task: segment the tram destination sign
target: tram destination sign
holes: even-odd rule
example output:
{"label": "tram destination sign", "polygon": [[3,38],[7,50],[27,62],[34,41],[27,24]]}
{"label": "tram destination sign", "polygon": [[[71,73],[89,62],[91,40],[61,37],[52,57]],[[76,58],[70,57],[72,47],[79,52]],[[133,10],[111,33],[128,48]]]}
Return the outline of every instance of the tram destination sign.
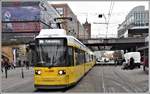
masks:
{"label": "tram destination sign", "polygon": [[38,43],[43,45],[46,44],[44,45],[51,44],[63,45],[63,43],[64,43],[62,39],[40,39]]}

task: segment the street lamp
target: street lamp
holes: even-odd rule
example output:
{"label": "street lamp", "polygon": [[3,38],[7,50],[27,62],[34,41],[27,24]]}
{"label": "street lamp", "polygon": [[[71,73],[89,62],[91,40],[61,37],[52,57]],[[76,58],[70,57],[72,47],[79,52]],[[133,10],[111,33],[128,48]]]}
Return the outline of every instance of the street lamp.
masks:
{"label": "street lamp", "polygon": [[[107,42],[107,37],[108,27],[108,23],[105,15],[103,14],[99,14],[98,17],[100,18],[104,17],[105,21],[106,22],[102,24],[106,24],[106,38],[105,42]],[[106,49],[106,45],[105,43],[104,49]]]}
{"label": "street lamp", "polygon": [[106,24],[106,40],[107,38],[108,27],[108,23],[105,15],[103,14],[99,14],[98,17],[100,18],[104,17],[105,21],[106,22],[102,24]]}

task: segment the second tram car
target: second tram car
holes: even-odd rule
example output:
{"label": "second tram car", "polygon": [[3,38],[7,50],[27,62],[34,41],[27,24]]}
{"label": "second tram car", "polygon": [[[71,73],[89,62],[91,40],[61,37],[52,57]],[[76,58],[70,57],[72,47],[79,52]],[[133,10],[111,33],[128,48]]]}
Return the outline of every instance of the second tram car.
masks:
{"label": "second tram car", "polygon": [[78,81],[95,65],[96,61],[94,53],[78,40],[72,36],[68,36],[64,34],[65,30],[61,29],[44,29],[46,30],[41,30],[40,34],[35,38],[35,49],[36,56],[33,58],[35,59],[34,61],[36,62],[34,68],[35,73],[34,76],[34,84],[35,88],[40,89],[47,89],[64,88],[74,84]]}

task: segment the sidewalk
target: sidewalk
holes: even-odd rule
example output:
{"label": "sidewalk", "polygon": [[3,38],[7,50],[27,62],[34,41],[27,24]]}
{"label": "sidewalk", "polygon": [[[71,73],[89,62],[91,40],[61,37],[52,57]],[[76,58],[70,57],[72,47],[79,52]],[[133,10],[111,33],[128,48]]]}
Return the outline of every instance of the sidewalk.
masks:
{"label": "sidewalk", "polygon": [[[29,70],[27,69],[25,68],[27,67],[16,67],[18,68],[8,70],[7,73],[8,78],[11,77],[16,76],[20,77],[22,73],[22,68],[23,70],[24,75],[28,72],[33,72],[34,71],[32,66],[31,68],[30,66]],[[3,78],[5,78],[5,72],[4,69],[2,73],[1,71],[2,77]]]}
{"label": "sidewalk", "polygon": [[28,70],[24,67],[23,69],[24,77],[23,79],[22,76],[21,72],[22,74],[21,69],[23,68],[20,67],[19,67],[15,69],[8,70],[8,76],[6,80],[5,75],[5,74],[3,71],[2,76],[2,81],[1,79],[2,84],[1,82],[2,87],[2,91],[8,91],[16,87],[19,87],[23,85],[28,83],[29,84],[33,84],[34,76],[34,71],[32,67],[28,68],[30,69]]}

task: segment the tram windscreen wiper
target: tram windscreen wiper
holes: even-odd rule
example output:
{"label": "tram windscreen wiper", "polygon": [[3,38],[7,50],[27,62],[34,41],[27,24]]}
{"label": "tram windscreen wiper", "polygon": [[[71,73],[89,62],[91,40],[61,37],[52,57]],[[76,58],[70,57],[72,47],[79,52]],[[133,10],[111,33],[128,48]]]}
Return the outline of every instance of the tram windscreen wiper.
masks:
{"label": "tram windscreen wiper", "polygon": [[52,62],[51,59],[49,64],[51,65],[48,65],[48,68],[50,68],[54,66],[54,62],[53,64],[54,60],[54,55],[52,58]]}

